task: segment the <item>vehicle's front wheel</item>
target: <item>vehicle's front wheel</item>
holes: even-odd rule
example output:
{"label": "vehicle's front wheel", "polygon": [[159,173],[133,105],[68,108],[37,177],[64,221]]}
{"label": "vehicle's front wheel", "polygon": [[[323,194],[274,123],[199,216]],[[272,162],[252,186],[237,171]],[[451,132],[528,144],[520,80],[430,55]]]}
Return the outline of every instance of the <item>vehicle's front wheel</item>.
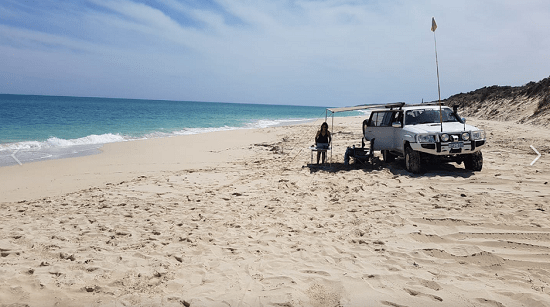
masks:
{"label": "vehicle's front wheel", "polygon": [[465,169],[473,171],[480,171],[482,170],[483,162],[483,157],[481,151],[479,151],[469,155],[468,156],[464,161],[464,163]]}
{"label": "vehicle's front wheel", "polygon": [[409,147],[408,146],[405,150],[405,164],[407,171],[417,174],[421,172],[421,161],[420,152],[416,151]]}
{"label": "vehicle's front wheel", "polygon": [[395,155],[394,155],[387,150],[382,150],[383,161],[387,163],[390,163],[394,161],[395,159]]}

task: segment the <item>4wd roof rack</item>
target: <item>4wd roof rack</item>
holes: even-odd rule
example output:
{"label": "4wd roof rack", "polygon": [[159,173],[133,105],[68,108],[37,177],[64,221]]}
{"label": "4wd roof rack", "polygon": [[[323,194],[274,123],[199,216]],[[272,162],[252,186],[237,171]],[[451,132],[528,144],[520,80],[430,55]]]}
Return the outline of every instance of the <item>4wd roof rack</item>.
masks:
{"label": "4wd roof rack", "polygon": [[395,108],[399,108],[401,111],[401,108],[405,105],[407,104],[404,102],[398,102],[396,103],[390,103],[385,105],[385,107],[391,109],[389,110],[393,110]]}
{"label": "4wd roof rack", "polygon": [[426,102],[422,103],[412,104],[408,104],[405,106],[428,106],[439,105],[439,103],[437,102]]}

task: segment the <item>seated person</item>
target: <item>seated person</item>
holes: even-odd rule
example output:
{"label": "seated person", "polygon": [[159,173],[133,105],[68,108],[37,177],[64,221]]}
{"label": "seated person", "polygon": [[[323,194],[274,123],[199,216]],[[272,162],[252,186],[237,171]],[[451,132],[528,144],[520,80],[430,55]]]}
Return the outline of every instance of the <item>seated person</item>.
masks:
{"label": "seated person", "polygon": [[[321,126],[321,128],[317,133],[315,139],[315,141],[317,149],[328,149],[330,145],[331,141],[331,136],[329,131],[328,130],[328,125],[325,121]],[[324,165],[326,158],[326,150],[322,151],[318,151],[317,154],[317,164],[319,164],[319,161],[322,156],[322,162]]]}

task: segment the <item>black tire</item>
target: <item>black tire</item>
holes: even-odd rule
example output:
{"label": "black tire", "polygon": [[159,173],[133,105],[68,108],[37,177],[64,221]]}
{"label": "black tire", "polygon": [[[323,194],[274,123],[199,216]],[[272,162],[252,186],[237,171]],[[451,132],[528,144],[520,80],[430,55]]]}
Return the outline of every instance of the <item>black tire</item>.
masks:
{"label": "black tire", "polygon": [[408,146],[405,150],[405,164],[407,171],[408,171],[415,174],[421,173],[422,169],[421,161],[420,152],[416,151],[409,147]]}
{"label": "black tire", "polygon": [[394,161],[396,157],[391,153],[387,150],[382,150],[383,161],[386,163],[390,163]]}
{"label": "black tire", "polygon": [[465,170],[466,169],[472,171],[481,171],[483,166],[483,157],[481,151],[479,151],[469,155],[468,156],[464,161]]}

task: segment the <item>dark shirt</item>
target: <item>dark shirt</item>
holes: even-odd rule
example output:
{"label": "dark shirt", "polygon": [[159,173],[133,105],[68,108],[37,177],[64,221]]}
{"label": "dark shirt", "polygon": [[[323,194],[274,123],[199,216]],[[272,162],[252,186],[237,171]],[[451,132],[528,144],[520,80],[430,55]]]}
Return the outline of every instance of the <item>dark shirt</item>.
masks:
{"label": "dark shirt", "polygon": [[328,133],[324,135],[323,136],[321,132],[317,138],[316,138],[315,142],[318,143],[330,143],[330,140],[331,138]]}

